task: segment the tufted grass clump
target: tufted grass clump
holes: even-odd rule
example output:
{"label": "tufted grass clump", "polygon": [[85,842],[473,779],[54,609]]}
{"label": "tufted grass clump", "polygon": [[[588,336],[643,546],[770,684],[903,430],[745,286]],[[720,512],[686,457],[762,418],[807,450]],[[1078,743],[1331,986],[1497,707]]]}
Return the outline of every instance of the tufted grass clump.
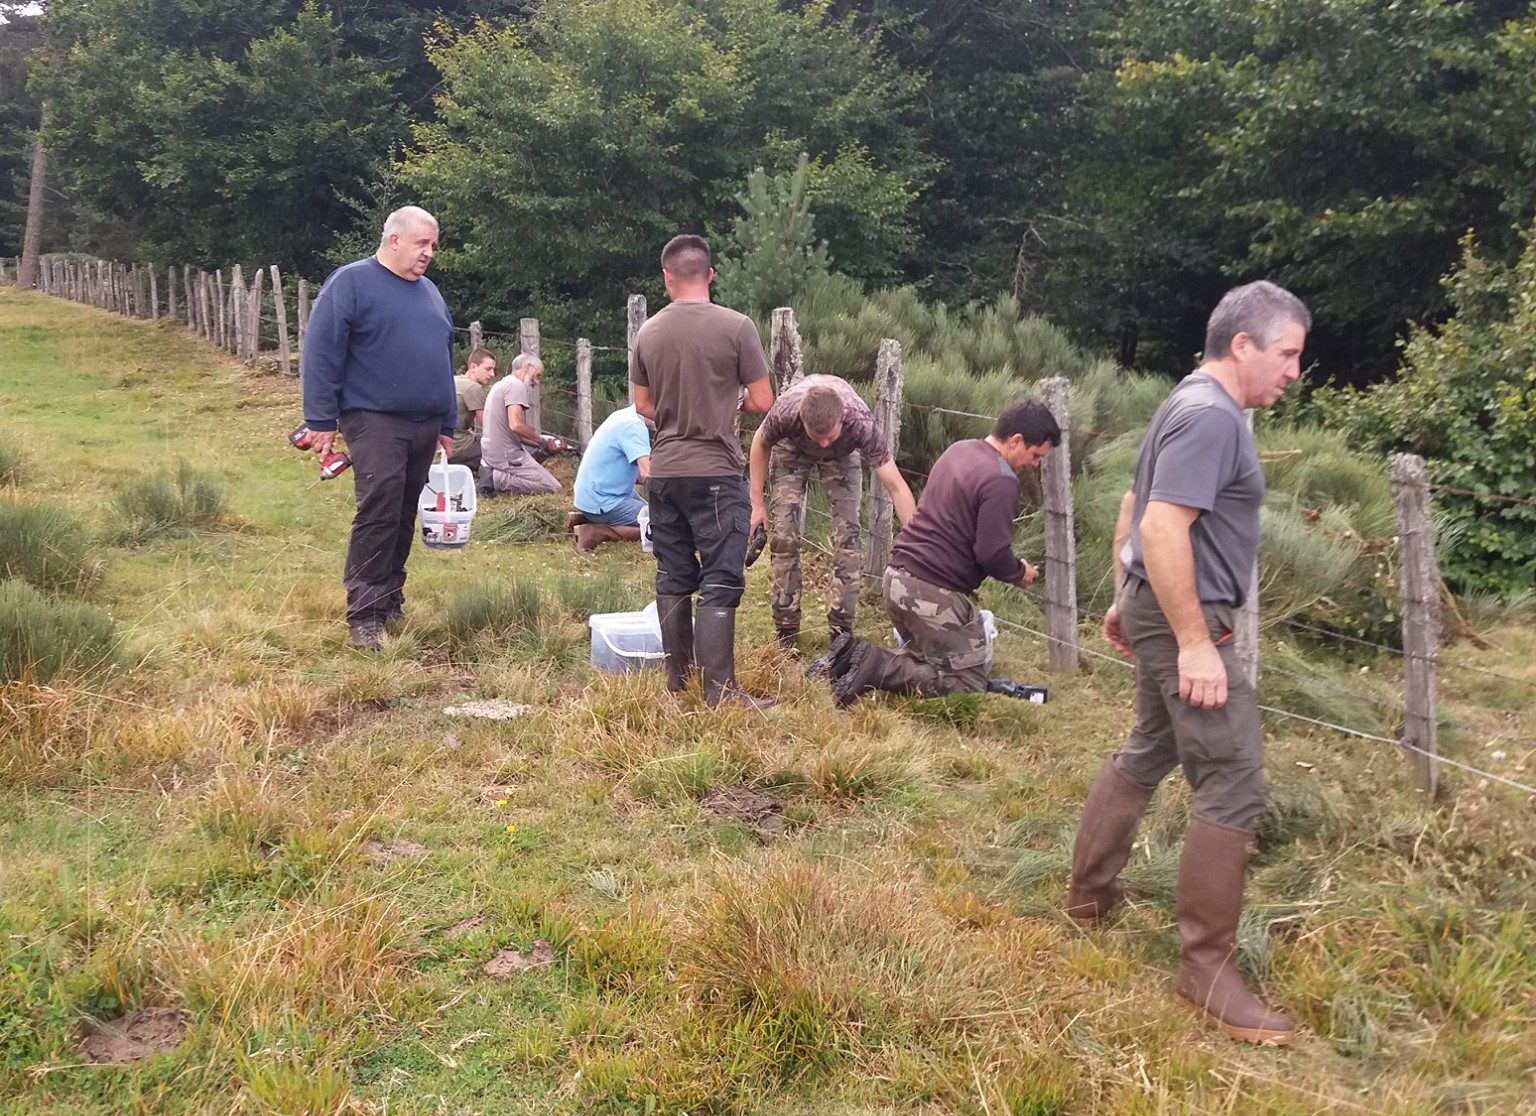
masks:
{"label": "tufted grass clump", "polygon": [[187,536],[218,527],[225,515],[225,500],[222,486],[216,481],[195,471],[184,459],[173,477],[162,474],[128,481],[115,492],[111,506],[118,523],[112,540],[127,545],[141,545],[165,538]]}
{"label": "tufted grass clump", "polygon": [[20,448],[9,442],[0,442],[0,487],[18,487],[23,483],[27,470],[27,462],[24,454]]}
{"label": "tufted grass clump", "polygon": [[99,583],[103,575],[102,563],[90,553],[90,541],[80,521],[63,508],[28,501],[0,499],[0,577],[23,581],[43,592],[77,594],[88,591]]}
{"label": "tufted grass clump", "polygon": [[43,685],[66,669],[88,671],[115,664],[117,656],[118,641],[115,621],[101,609],[79,602],[50,599],[28,583],[12,579],[0,582],[0,681],[24,681]]}

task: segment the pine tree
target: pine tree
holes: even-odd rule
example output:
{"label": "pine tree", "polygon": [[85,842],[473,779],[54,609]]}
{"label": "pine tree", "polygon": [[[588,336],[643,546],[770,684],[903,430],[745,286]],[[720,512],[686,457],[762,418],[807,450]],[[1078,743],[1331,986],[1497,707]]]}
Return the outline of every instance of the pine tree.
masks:
{"label": "pine tree", "polygon": [[829,274],[830,262],[825,244],[816,240],[806,187],[808,157],[802,152],[792,173],[769,177],[761,166],[748,175],[747,192],[737,199],[745,212],[734,220],[726,248],[718,262],[718,289],[722,302],[759,317],[776,307],[790,305],[814,277]]}

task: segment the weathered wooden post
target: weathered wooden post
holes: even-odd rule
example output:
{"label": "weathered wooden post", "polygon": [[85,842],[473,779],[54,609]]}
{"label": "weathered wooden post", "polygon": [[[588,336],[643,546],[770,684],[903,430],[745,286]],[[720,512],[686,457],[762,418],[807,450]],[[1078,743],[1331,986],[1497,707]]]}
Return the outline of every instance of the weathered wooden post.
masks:
{"label": "weathered wooden post", "polygon": [[470,323],[469,328],[469,346],[472,353],[475,350],[483,347],[483,327],[481,322],[477,320]]}
{"label": "weathered wooden post", "polygon": [[126,274],[126,292],[129,297],[125,301],[124,313],[138,318],[143,316],[139,287],[140,277],[138,265],[134,263]]}
{"label": "weathered wooden post", "polygon": [[590,444],[593,432],[592,409],[592,342],[585,337],[577,339],[575,363],[576,387],[576,429],[579,442],[584,447]]}
{"label": "weathered wooden post", "polygon": [[146,269],[148,273],[150,316],[151,320],[158,321],[160,316],[157,271],[156,267],[150,266]]}
{"label": "weathered wooden post", "polygon": [[167,267],[167,310],[166,317],[173,322],[178,321],[178,314],[176,298],[176,270],[174,265]]}
{"label": "weathered wooden post", "polygon": [[230,294],[224,276],[223,269],[216,269],[214,274],[215,298],[217,308],[215,341],[221,347],[228,347],[228,338],[232,331],[229,324],[228,302]]}
{"label": "weathered wooden post", "polygon": [[[1256,556],[1254,566],[1250,572],[1245,601],[1234,615],[1234,651],[1239,661],[1244,665],[1250,686],[1257,686],[1259,659],[1258,637],[1259,627],[1259,576]],[[1248,408],[1244,414],[1251,435],[1254,423],[1254,411]]]}
{"label": "weathered wooden post", "polygon": [[[541,360],[541,338],[539,322],[537,318],[524,318],[520,320],[519,337],[520,353],[531,355]],[[542,418],[541,393],[539,387],[530,388],[527,422],[532,429],[539,432],[543,431]]]}
{"label": "weathered wooden post", "polygon": [[285,297],[278,265],[274,264],[270,267],[271,272],[276,331],[279,348],[279,357],[283,374],[293,374],[294,370],[291,361],[291,353]]}
{"label": "weathered wooden post", "polygon": [[774,379],[775,394],[780,394],[804,376],[801,348],[801,341],[793,308],[782,307],[772,310],[770,332],[770,365]]}
{"label": "weathered wooden post", "polygon": [[261,348],[262,304],[265,273],[258,267],[253,277],[251,293],[245,310],[248,314],[247,337],[248,352],[245,359],[248,364],[254,364],[259,357]]}
{"label": "weathered wooden post", "polygon": [[215,302],[215,295],[213,289],[213,277],[205,271],[200,271],[199,314],[202,326],[201,333],[206,340],[213,341],[215,330],[213,318],[213,309]]}
{"label": "weathered wooden post", "polygon": [[230,299],[236,310],[232,315],[233,349],[242,360],[246,354],[248,329],[244,309],[246,286],[242,265],[237,263],[232,268],[229,282],[230,288]]}
{"label": "weathered wooden post", "polygon": [[1404,670],[1404,715],[1403,742],[1420,788],[1433,798],[1438,788],[1438,756],[1436,713],[1436,663],[1440,630],[1439,576],[1434,553],[1433,523],[1430,516],[1428,479],[1424,460],[1415,454],[1397,454],[1391,459],[1390,474],[1398,518]]}
{"label": "weathered wooden post", "polygon": [[182,265],[182,277],[183,281],[182,288],[186,304],[186,316],[187,326],[189,330],[195,329],[196,317],[196,293],[192,281],[190,265]]}
{"label": "weathered wooden post", "polygon": [[310,302],[309,295],[309,287],[307,279],[301,277],[298,281],[297,298],[297,332],[298,360],[297,373],[302,375],[303,365],[303,353],[308,323]]}
{"label": "weathered wooden post", "polygon": [[1076,673],[1080,666],[1075,558],[1075,528],[1071,482],[1069,381],[1061,377],[1053,377],[1040,382],[1041,400],[1052,412],[1061,431],[1061,443],[1046,456],[1041,468],[1045,521],[1045,616],[1050,670],[1061,673]]}
{"label": "weathered wooden post", "polygon": [[[878,352],[875,380],[876,393],[873,411],[877,427],[894,458],[898,452],[903,392],[900,342],[892,339],[883,339]],[[866,478],[866,489],[869,494],[867,511],[865,571],[870,577],[883,577],[891,552],[893,532],[893,504],[883,485],[871,475]]]}
{"label": "weathered wooden post", "polygon": [[628,370],[633,361],[636,339],[647,318],[647,304],[644,295],[629,295],[627,303],[627,325],[626,346],[627,350],[626,373],[626,382],[628,386],[628,396],[630,403],[634,402],[634,385],[628,378]]}

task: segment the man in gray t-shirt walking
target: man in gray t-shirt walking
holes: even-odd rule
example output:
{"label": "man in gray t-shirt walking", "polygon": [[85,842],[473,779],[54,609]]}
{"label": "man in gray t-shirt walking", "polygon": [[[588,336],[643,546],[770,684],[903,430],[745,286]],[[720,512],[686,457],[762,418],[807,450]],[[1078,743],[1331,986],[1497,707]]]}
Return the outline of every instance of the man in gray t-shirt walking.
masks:
{"label": "man in gray t-shirt walking", "polygon": [[1253,829],[1267,802],[1262,735],[1255,693],[1235,652],[1233,614],[1245,598],[1257,555],[1264,477],[1242,409],[1273,406],[1297,377],[1310,314],[1297,297],[1266,281],[1228,291],[1208,320],[1205,362],[1177,386],[1155,414],[1144,438],[1132,486],[1122,500],[1115,531],[1113,563],[1118,595],[1102,626],[1107,642],[1136,661],[1136,724],[1123,749],[1105,761],[1089,793],[1077,832],[1066,910],[1078,923],[1095,923],[1122,899],[1118,874],[1128,860],[1136,828],[1155,788],[1174,767],[1181,765],[1193,791],[1193,809],[1181,856],[1176,896],[1182,956],[1175,991],[1233,1039],[1283,1045],[1292,1038],[1291,1022],[1253,996],[1232,964]]}

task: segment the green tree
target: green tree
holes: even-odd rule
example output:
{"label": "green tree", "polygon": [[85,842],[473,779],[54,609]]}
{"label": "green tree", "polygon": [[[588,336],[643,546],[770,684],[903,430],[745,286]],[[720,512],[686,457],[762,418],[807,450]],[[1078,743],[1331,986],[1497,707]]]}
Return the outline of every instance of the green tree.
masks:
{"label": "green tree", "polygon": [[1381,5],[1367,0],[1180,0],[1127,0],[1123,17],[1103,34],[1103,67],[1087,85],[1096,138],[1080,150],[1070,188],[1078,233],[1058,277],[1053,301],[1091,329],[1134,322],[1153,343],[1152,361],[1171,367],[1185,363],[1197,347],[1211,297],[1236,281],[1266,275],[1295,289],[1314,306],[1318,326],[1311,347],[1329,373],[1378,377],[1392,369],[1396,339],[1409,321],[1433,318],[1445,309],[1437,281],[1456,258],[1457,238],[1475,227],[1491,252],[1507,254],[1515,249],[1507,228],[1532,214],[1530,119],[1536,116],[1529,4],[1502,0]]}
{"label": "green tree", "polygon": [[785,172],[807,151],[806,195],[816,207],[831,254],[844,268],[867,278],[889,273],[909,244],[908,211],[929,161],[903,114],[917,84],[883,58],[872,44],[816,4],[798,12],[783,11],[771,0],[547,0],[527,27],[481,25],[459,34],[443,29],[429,50],[444,79],[433,120],[419,124],[401,172],[403,183],[443,218],[446,235],[443,265],[468,312],[491,322],[527,306],[554,320],[600,301],[611,310],[625,288],[658,292],[656,256],[665,239],[678,231],[722,232],[736,212],[735,195],[754,165]]}
{"label": "green tree", "polygon": [[761,166],[748,177],[747,192],[738,199],[743,210],[717,254],[718,293],[724,303],[760,317],[776,307],[791,305],[813,280],[830,272],[826,245],[815,238],[814,221],[806,195],[807,157],[802,154],[793,172],[770,179]]}

